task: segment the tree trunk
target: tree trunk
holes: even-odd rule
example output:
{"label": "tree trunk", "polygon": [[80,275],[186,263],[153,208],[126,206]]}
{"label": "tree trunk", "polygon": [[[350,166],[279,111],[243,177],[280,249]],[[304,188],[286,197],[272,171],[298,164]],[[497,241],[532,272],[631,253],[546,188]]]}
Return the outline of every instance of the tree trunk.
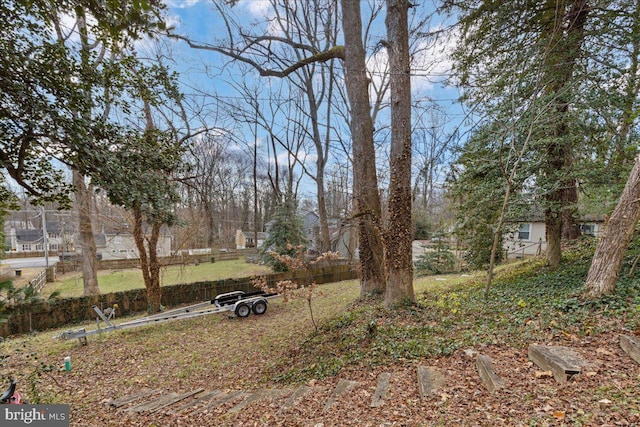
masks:
{"label": "tree trunk", "polygon": [[154,259],[157,267],[157,257],[155,254],[150,257],[151,250],[148,253],[145,244],[145,235],[143,227],[143,215],[139,207],[132,210],[134,219],[133,230],[133,235],[139,254],[140,260],[140,264],[147,294],[148,314],[159,312],[161,303],[161,291],[159,285],[159,276],[157,273],[154,282],[151,265]]}
{"label": "tree trunk", "polygon": [[365,54],[362,38],[362,27],[359,1],[342,0],[343,26],[345,42],[345,83],[351,109],[351,121],[350,126],[352,139],[355,209],[354,217],[357,218],[359,238],[359,255],[361,271],[360,296],[381,295],[385,293],[385,279],[383,246],[381,232],[381,205],[379,196],[376,169],[375,150],[373,140],[373,123],[370,110],[369,87],[369,80],[366,73]]}
{"label": "tree trunk", "polygon": [[566,183],[562,193],[562,203],[563,209],[562,214],[561,237],[564,241],[576,240],[581,236],[581,232],[579,224],[576,217],[578,198],[578,192],[575,178]]}
{"label": "tree trunk", "polygon": [[[316,151],[316,171],[314,179],[316,182],[318,213],[320,224],[319,240],[317,248],[321,254],[329,251],[330,240],[326,204],[326,195],[324,182],[326,161],[326,152],[320,132],[318,112],[318,103],[315,93],[313,83],[314,76],[305,73],[305,86],[307,95],[309,114],[312,126],[312,137]],[[330,134],[330,122],[326,122],[327,133]],[[329,102],[331,100],[331,87],[328,91]],[[330,121],[330,109],[327,113],[327,120]],[[333,68],[331,65],[329,73],[333,73]]]}
{"label": "tree trunk", "polygon": [[319,170],[316,177],[317,189],[318,212],[320,223],[320,236],[318,248],[317,248],[321,254],[330,251],[330,237],[328,223],[328,218],[326,206],[326,196],[324,186],[324,166],[322,166],[322,175]]}
{"label": "tree trunk", "polygon": [[548,189],[545,222],[547,237],[547,264],[553,267],[559,265],[562,253],[560,244],[562,237],[574,239],[580,234],[575,218],[575,204],[577,200],[577,190],[575,178],[570,176],[573,166],[574,148],[570,138],[568,122],[569,100],[569,89],[576,63],[581,54],[584,37],[584,29],[589,9],[587,0],[576,0],[568,2],[556,0],[547,0],[542,24],[544,28],[542,34],[547,46],[545,80],[545,93],[553,97],[553,115],[548,126],[545,174],[555,178]]}
{"label": "tree trunk", "polygon": [[407,301],[414,302],[412,251],[412,212],[411,183],[412,155],[411,132],[411,94],[408,31],[408,0],[387,0],[387,10],[386,21],[388,43],[387,48],[389,58],[390,78],[391,124],[390,182],[389,187],[388,227],[385,244],[388,279],[384,302],[385,308]]}
{"label": "tree trunk", "polygon": [[[84,182],[84,178],[80,172],[73,170],[72,175],[72,180],[76,190],[76,201],[78,205],[78,217],[79,239],[82,250],[83,292],[86,295],[100,294],[97,278],[97,252],[92,223],[92,196]],[[89,39],[84,8],[80,5],[76,5],[77,22],[81,45],[80,51],[82,70],[86,70],[92,67],[90,55]],[[78,106],[73,106],[80,109],[75,112],[80,115],[87,123],[91,121],[92,82],[82,73],[81,85],[84,89],[85,102]]]}
{"label": "tree trunk", "polygon": [[[150,285],[147,289],[149,300],[153,303],[151,304],[155,309],[155,311],[159,311],[161,304],[160,275],[160,266],[157,254],[157,246],[162,224],[154,223],[152,226],[150,237],[148,241],[149,265],[149,269]],[[150,288],[152,292],[148,292]]]}
{"label": "tree trunk", "polygon": [[76,204],[78,212],[78,228],[79,244],[82,251],[83,295],[99,295],[100,291],[97,279],[97,252],[94,234],[92,224],[92,196],[84,181],[84,177],[77,171],[73,169],[72,176],[73,183],[76,190]]}
{"label": "tree trunk", "polygon": [[633,168],[617,205],[612,213],[603,235],[598,243],[587,277],[585,285],[587,295],[593,299],[615,291],[616,282],[623,262],[625,252],[632,239],[636,225],[640,219],[640,155],[637,155]]}
{"label": "tree trunk", "polygon": [[557,267],[560,263],[562,254],[561,247],[561,218],[558,213],[558,212],[549,208],[545,212],[545,228],[547,245],[546,250],[546,264],[553,268]]}

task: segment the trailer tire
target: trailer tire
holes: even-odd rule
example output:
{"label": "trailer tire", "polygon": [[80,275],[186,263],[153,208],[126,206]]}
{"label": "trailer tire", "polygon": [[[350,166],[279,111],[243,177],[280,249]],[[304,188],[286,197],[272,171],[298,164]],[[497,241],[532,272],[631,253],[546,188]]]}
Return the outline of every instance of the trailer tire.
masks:
{"label": "trailer tire", "polygon": [[245,317],[249,316],[251,312],[251,308],[248,304],[244,303],[237,305],[234,312],[237,317]]}
{"label": "trailer tire", "polygon": [[252,310],[255,315],[261,315],[267,312],[267,302],[264,300],[258,300],[254,302],[252,306]]}

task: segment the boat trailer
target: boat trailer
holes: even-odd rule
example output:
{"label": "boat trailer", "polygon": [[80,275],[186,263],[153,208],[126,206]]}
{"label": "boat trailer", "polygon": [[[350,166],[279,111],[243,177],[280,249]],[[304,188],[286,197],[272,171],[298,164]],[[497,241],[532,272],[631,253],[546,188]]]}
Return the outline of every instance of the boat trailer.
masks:
{"label": "boat trailer", "polygon": [[[87,336],[118,330],[122,330],[146,325],[225,312],[230,312],[236,317],[248,317],[252,312],[256,315],[262,315],[266,313],[268,300],[279,297],[281,295],[261,291],[246,293],[242,291],[234,291],[217,295],[214,299],[196,304],[148,316],[116,325],[111,322],[115,314],[116,305],[108,308],[103,311],[95,305],[92,307],[98,316],[96,320],[97,329],[88,331],[84,329],[70,330],[64,332],[53,338],[60,338],[65,340],[78,338],[81,344],[87,344]],[[102,321],[106,326],[100,327]]]}

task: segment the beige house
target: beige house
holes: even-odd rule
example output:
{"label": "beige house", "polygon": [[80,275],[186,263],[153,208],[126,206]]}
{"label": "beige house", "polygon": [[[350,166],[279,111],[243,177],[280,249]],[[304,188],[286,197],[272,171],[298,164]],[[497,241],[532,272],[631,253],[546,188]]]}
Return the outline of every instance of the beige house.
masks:
{"label": "beige house", "polygon": [[235,242],[236,244],[236,249],[244,249],[251,248],[260,247],[266,238],[268,233],[262,232],[258,232],[257,235],[258,240],[256,246],[255,237],[255,233],[252,231],[243,231],[238,229],[236,232]]}

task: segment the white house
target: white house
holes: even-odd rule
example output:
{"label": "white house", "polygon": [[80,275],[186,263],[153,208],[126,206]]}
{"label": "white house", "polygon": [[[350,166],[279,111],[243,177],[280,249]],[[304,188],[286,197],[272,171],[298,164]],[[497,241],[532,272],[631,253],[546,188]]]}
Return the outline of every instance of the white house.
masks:
{"label": "white house", "polygon": [[15,253],[44,252],[46,243],[48,251],[53,254],[62,251],[73,251],[74,243],[74,232],[66,227],[62,226],[61,223],[53,221],[47,221],[46,230],[35,228],[30,222],[25,228],[23,224],[18,224],[12,221],[5,225],[5,240],[4,245],[6,251]]}
{"label": "white house", "polygon": [[[510,222],[507,225],[507,229],[504,234],[503,243],[503,248],[508,258],[520,258],[539,255],[546,250],[546,229],[544,220],[536,218],[535,219]],[[604,219],[590,219],[581,220],[580,225],[583,235],[591,236],[596,238],[600,236],[604,229]]]}
{"label": "white house", "polygon": [[[139,258],[139,252],[135,243],[134,237],[130,231],[128,224],[123,224],[119,226],[103,226],[101,233],[95,233],[97,251],[101,254],[101,259],[105,260],[128,259],[135,259]],[[167,257],[171,255],[172,241],[172,237],[168,227],[164,226],[161,229],[157,247],[157,255],[160,257]]]}

